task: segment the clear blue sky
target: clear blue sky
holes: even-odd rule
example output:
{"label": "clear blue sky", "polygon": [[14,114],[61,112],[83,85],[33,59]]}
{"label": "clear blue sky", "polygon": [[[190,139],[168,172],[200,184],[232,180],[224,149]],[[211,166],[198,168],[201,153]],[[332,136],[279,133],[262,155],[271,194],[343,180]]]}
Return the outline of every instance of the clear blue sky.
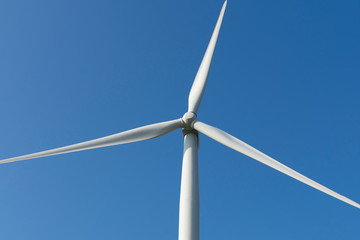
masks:
{"label": "clear blue sky", "polygon": [[[187,96],[210,37],[223,1],[209,1],[30,1],[5,0],[0,3],[0,159],[48,149],[100,137],[147,124],[180,118],[187,109]],[[360,100],[360,14],[360,1],[276,1],[229,0],[203,101],[198,114],[200,120],[230,133],[294,169],[355,201],[360,202]],[[163,137],[143,142],[1,165],[0,170],[0,238],[6,240],[47,239],[177,239],[178,209],[183,141],[181,130]],[[200,135],[199,163],[201,208],[200,239],[287,239],[360,239],[360,210],[324,194]]]}

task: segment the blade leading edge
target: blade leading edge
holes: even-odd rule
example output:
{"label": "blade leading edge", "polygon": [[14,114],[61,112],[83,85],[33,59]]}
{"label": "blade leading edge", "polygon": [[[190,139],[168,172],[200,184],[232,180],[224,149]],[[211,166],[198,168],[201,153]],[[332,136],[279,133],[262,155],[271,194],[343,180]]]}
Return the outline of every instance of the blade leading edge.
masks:
{"label": "blade leading edge", "polygon": [[183,126],[181,118],[176,120],[168,121],[145,126],[126,131],[112,135],[88,141],[80,143],[44,151],[26,155],[0,160],[0,164],[18,161],[49,156],[79,151],[90,149],[116,145],[134,142],[145,140],[153,138],[159,137],[179,128]]}
{"label": "blade leading edge", "polygon": [[327,194],[351,205],[355,207],[360,208],[359,204],[343,196],[320,184],[310,179],[286,166],[277,161],[254,148],[240,140],[225,132],[221,130],[201,122],[198,121],[194,123],[194,128],[198,131],[219,142],[225,145],[258,161],[281,172],[306,184]]}
{"label": "blade leading edge", "polygon": [[204,93],[211,64],[212,59],[216,44],[220,29],[223,18],[227,3],[227,1],[225,1],[222,8],[219,16],[214,30],[206,51],[196,76],[189,95],[188,102],[188,111],[191,112],[197,113],[199,107]]}

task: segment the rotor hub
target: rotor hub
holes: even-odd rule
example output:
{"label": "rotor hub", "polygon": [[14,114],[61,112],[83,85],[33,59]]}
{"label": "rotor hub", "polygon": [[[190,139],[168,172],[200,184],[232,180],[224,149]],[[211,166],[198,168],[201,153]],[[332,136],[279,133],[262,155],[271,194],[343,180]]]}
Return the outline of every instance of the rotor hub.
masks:
{"label": "rotor hub", "polygon": [[184,124],[184,128],[189,129],[193,129],[193,125],[197,118],[196,114],[192,112],[187,112],[183,115],[182,120]]}

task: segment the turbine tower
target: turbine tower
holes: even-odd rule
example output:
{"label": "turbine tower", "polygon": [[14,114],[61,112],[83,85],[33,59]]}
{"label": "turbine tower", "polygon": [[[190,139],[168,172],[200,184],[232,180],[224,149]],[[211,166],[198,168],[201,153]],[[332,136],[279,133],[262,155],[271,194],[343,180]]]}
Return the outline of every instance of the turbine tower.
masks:
{"label": "turbine tower", "polygon": [[223,5],[214,30],[206,51],[196,76],[189,95],[188,104],[188,111],[179,119],[148,125],[112,135],[80,143],[26,155],[0,160],[1,164],[30,159],[73,152],[116,145],[140,141],[159,137],[177,129],[182,129],[184,138],[184,145],[179,212],[179,240],[199,240],[199,194],[198,171],[198,142],[199,144],[198,132],[202,133],[224,145],[248,156],[297,180],[340,200],[358,208],[360,208],[359,204],[310,179],[286,166],[231,135],[219,129],[206,124],[197,119],[197,114],[206,85],[213,55],[226,7],[228,1],[225,1]]}

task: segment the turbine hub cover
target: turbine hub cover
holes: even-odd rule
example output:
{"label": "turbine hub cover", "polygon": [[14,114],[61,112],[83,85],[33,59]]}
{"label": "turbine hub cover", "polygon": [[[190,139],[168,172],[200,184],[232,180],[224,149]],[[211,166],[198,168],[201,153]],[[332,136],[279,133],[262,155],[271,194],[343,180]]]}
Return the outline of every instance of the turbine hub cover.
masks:
{"label": "turbine hub cover", "polygon": [[191,112],[187,112],[183,115],[182,120],[185,126],[183,127],[186,128],[193,129],[193,124],[196,120],[197,117],[195,113]]}

